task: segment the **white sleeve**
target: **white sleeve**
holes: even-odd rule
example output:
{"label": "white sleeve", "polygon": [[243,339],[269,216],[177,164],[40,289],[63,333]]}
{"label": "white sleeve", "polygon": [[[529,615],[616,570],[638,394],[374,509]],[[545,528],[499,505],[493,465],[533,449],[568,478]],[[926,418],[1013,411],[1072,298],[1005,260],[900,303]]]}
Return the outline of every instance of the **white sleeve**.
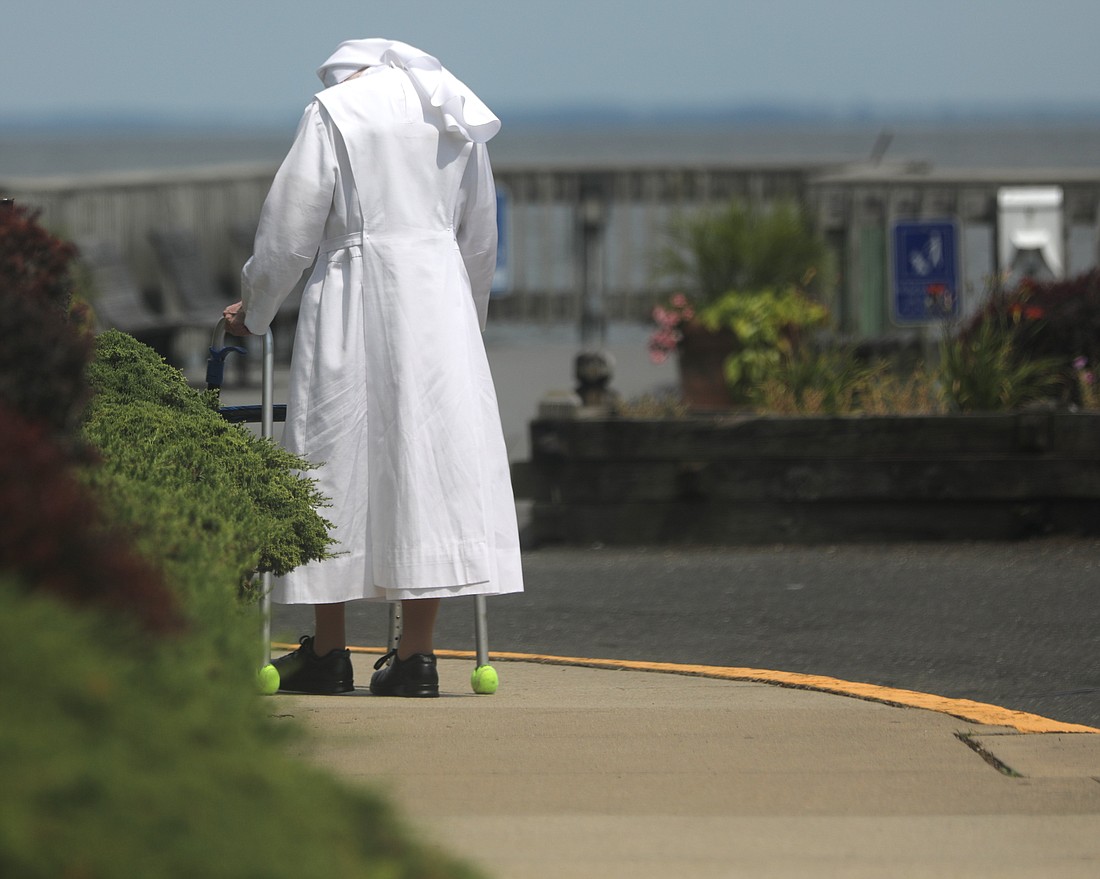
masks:
{"label": "white sleeve", "polygon": [[242,270],[242,298],[247,328],[254,334],[264,334],[283,301],[294,291],[315,261],[332,203],[336,177],[336,162],[329,134],[318,102],[314,101],[306,110],[298,127],[293,145],[277,172],[262,209],[252,255]]}
{"label": "white sleeve", "polygon": [[497,239],[496,190],[487,150],[484,144],[475,143],[462,182],[462,197],[456,231],[457,240],[468,274],[481,328],[485,330],[492,281],[496,265]]}

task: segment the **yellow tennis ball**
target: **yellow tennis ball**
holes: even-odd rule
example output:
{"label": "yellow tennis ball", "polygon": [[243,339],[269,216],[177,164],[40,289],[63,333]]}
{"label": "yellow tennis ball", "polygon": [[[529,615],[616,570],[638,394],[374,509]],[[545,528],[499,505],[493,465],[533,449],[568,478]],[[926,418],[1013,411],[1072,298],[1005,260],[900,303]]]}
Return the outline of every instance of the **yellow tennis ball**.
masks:
{"label": "yellow tennis ball", "polygon": [[261,694],[266,695],[272,695],[278,691],[281,683],[279,673],[275,666],[271,664],[266,664],[258,673],[258,681]]}
{"label": "yellow tennis ball", "polygon": [[477,694],[492,694],[496,692],[498,688],[499,682],[498,674],[493,667],[487,665],[477,667],[472,674],[471,679],[471,684],[473,691]]}

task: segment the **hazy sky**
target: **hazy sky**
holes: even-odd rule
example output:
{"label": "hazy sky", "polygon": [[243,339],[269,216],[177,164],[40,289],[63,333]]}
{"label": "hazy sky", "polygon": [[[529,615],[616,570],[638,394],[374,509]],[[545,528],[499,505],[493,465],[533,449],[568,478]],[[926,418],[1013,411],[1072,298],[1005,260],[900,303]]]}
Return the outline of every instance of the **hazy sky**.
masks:
{"label": "hazy sky", "polygon": [[1088,103],[1100,108],[1100,3],[1095,0],[538,0],[482,0],[461,5],[450,0],[174,0],[55,0],[39,3],[8,2],[0,61],[0,123],[32,114],[50,119],[111,113],[283,123],[294,120],[319,84],[313,72],[342,39],[375,36],[404,40],[435,54],[500,113],[581,105],[614,105],[633,111],[674,104],[737,106],[753,103],[779,103],[843,112],[865,107],[883,111],[981,104],[1005,110],[1021,104]]}

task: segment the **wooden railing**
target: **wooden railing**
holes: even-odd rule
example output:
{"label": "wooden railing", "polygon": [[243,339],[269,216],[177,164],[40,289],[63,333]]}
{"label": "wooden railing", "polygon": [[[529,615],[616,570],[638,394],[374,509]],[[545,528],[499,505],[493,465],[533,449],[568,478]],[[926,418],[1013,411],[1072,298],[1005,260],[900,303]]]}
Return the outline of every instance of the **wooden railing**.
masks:
{"label": "wooden railing", "polygon": [[[810,169],[800,167],[653,167],[623,170],[607,168],[503,168],[496,171],[501,200],[502,256],[493,313],[500,317],[533,320],[573,319],[579,314],[582,231],[595,221],[602,248],[605,304],[608,318],[643,316],[668,283],[656,275],[653,257],[663,245],[668,220],[676,213],[734,197],[758,201],[781,197],[803,199]],[[193,235],[214,282],[231,292],[251,246],[251,238],[274,171],[273,166],[237,166],[178,172],[116,174],[0,183],[0,193],[41,210],[42,222],[63,236],[81,243],[107,244],[119,254],[141,289],[162,291],[171,286],[150,245],[150,232],[181,232]]]}
{"label": "wooden railing", "polygon": [[[653,257],[665,246],[670,218],[736,197],[760,205],[782,198],[804,203],[836,257],[839,278],[830,303],[844,331],[873,336],[891,330],[885,303],[888,260],[885,229],[897,217],[953,217],[959,221],[965,280],[973,288],[996,268],[996,194],[1001,185],[1060,185],[1064,190],[1067,267],[1074,273],[1097,264],[1100,169],[1016,173],[985,171],[942,173],[917,165],[892,166],[730,165],[719,166],[497,167],[503,246],[498,288],[492,312],[496,318],[541,321],[577,320],[584,292],[598,278],[599,309],[606,319],[645,317],[658,296],[671,291],[671,281],[658,275]],[[171,297],[172,284],[150,244],[150,232],[174,232],[192,236],[212,283],[225,295],[233,296],[274,167],[266,164],[230,166],[188,171],[120,174],[0,182],[0,194],[41,209],[44,224],[78,243],[100,243],[115,251],[135,283],[153,299]]]}

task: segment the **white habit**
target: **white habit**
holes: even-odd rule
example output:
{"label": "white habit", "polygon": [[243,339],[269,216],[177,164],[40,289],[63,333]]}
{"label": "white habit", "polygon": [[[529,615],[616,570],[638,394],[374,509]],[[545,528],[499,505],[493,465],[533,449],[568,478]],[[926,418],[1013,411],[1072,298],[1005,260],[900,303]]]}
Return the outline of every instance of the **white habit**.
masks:
{"label": "white habit", "polygon": [[303,566],[276,581],[273,599],[282,603],[330,603],[357,599],[394,600],[517,592],[523,589],[515,508],[495,391],[482,339],[496,252],[495,188],[485,145],[500,123],[472,92],[431,57],[405,44],[380,39],[345,42],[318,72],[327,86],[306,109],[292,148],[278,172],[264,205],[252,257],[242,271],[245,322],[251,333],[265,333],[280,304],[304,282],[293,352],[284,445],[319,468],[310,472],[333,505],[322,513],[335,524],[336,558]]}

